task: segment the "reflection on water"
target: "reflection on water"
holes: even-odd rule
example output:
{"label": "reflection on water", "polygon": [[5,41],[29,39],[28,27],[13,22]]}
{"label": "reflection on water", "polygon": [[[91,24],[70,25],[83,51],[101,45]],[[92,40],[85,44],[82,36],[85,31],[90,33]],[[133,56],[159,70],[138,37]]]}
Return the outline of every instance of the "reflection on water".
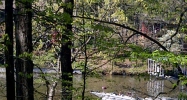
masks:
{"label": "reflection on water", "polygon": [[147,82],[147,89],[148,95],[156,97],[159,93],[163,93],[164,91],[164,80],[151,80]]}
{"label": "reflection on water", "polygon": [[[134,77],[126,76],[114,76],[108,75],[110,76],[92,77],[88,77],[86,81],[86,96],[97,98],[88,92],[93,91],[102,91],[102,86],[104,86],[108,88],[104,91],[107,92],[113,92],[117,93],[121,92],[124,94],[128,95],[132,95],[132,94],[143,98],[152,96],[156,96],[160,93],[167,93],[165,94],[161,94],[160,96],[172,97],[177,98],[177,97],[179,94],[179,92],[187,93],[186,90],[187,90],[185,86],[181,87],[182,86],[178,86],[176,89],[172,90],[173,86],[173,83],[176,83],[176,80],[161,80],[153,78],[150,79],[149,77],[144,77],[132,76]],[[74,98],[78,98],[78,96],[81,96],[82,82],[83,82],[82,75],[74,75],[73,78],[73,85],[75,89],[74,92]],[[0,88],[1,92],[0,94],[1,100],[3,100],[1,96],[5,96],[5,78],[0,78],[1,82],[1,86]],[[35,84],[37,88],[37,90],[44,93],[45,95],[46,91],[46,87],[45,85]],[[56,92],[56,98],[59,98],[60,96],[59,97],[60,92],[59,92],[61,85],[60,87],[60,83],[58,83],[58,88]],[[34,99],[37,100],[41,100],[39,99]],[[77,100],[79,99],[74,99]]]}
{"label": "reflection on water", "polygon": [[[144,77],[132,76],[134,77],[126,76],[103,76],[99,78],[89,77],[86,82],[87,82],[86,89],[87,93],[93,90],[94,91],[102,91],[102,88],[100,87],[104,86],[108,88],[104,91],[107,92],[112,92],[119,93],[120,90],[122,93],[127,95],[132,94],[142,98],[149,97],[154,97],[158,95],[160,96],[177,98],[180,92],[185,92],[180,89],[182,87],[180,86],[173,90],[173,83],[176,83],[176,80],[157,79],[155,78],[150,79],[149,77]],[[77,83],[81,83],[81,76],[74,76],[74,79],[80,81]],[[79,79],[76,78],[80,77],[79,78]],[[76,81],[75,82],[77,85]]]}

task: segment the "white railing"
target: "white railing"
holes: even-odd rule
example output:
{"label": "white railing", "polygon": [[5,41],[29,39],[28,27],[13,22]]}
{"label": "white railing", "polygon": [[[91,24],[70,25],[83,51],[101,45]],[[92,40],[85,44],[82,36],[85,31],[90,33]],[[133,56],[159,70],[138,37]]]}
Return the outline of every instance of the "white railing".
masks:
{"label": "white railing", "polygon": [[148,74],[161,77],[164,77],[164,70],[161,65],[154,60],[150,59],[149,58],[147,62],[149,63],[147,63],[148,67]]}
{"label": "white railing", "polygon": [[182,71],[182,72],[186,77],[187,75],[187,66],[183,65],[180,65],[180,67]]}

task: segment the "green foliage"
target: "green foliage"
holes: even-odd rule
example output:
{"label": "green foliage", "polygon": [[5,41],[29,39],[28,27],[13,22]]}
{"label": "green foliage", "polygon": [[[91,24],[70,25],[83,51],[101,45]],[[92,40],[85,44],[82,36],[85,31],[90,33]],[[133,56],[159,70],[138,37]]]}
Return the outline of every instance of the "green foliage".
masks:
{"label": "green foliage", "polygon": [[27,2],[31,3],[35,0],[20,0],[20,2],[25,3],[29,3]]}
{"label": "green foliage", "polygon": [[128,44],[128,47],[132,50],[130,51],[137,52],[143,52],[145,50],[140,46],[132,44]]}
{"label": "green foliage", "polygon": [[179,75],[180,78],[178,79],[181,80],[181,84],[183,85],[187,85],[187,77],[183,75]]}
{"label": "green foliage", "polygon": [[186,57],[187,59],[186,55],[175,54],[171,52],[161,51],[157,50],[152,53],[152,58],[156,60],[157,62],[168,63],[174,64],[177,63],[182,65],[186,65],[187,64],[186,61],[187,61]]}
{"label": "green foliage", "polygon": [[44,83],[45,80],[44,80],[40,78],[37,79],[36,80],[35,78],[34,83],[39,83],[40,84]]}
{"label": "green foliage", "polygon": [[[3,41],[4,39],[4,44],[7,45],[11,45],[11,42],[8,36],[8,34],[3,34],[2,37]],[[8,47],[5,47],[5,51],[7,48]]]}
{"label": "green foliage", "polygon": [[147,50],[143,48],[140,46],[132,44],[128,44],[127,46],[129,47],[131,54],[129,59],[132,61],[137,61],[135,60],[141,59],[145,61],[146,61],[146,59],[151,57],[151,53]]}
{"label": "green foliage", "polygon": [[77,62],[73,63],[72,67],[74,68],[72,69],[83,69],[84,65],[84,62],[82,61]]}
{"label": "green foliage", "polygon": [[24,52],[20,55],[19,54],[19,58],[20,58],[23,59],[21,58],[26,59],[32,59],[32,53]]}
{"label": "green foliage", "polygon": [[28,73],[19,72],[19,75],[26,78],[32,78],[33,77],[33,73],[28,74]]}
{"label": "green foliage", "polygon": [[54,52],[50,51],[48,52],[42,53],[41,55],[35,56],[37,55],[33,56],[33,60],[34,64],[38,65],[42,67],[58,67],[56,66],[57,60],[55,56]]}
{"label": "green foliage", "polygon": [[[54,45],[48,50],[41,50],[44,44],[47,40],[51,40],[52,37],[51,34],[54,30],[59,32],[59,37],[65,34],[65,25],[71,23],[73,26],[73,33],[66,35],[71,38],[71,40],[74,44],[71,48],[78,49],[81,54],[79,55],[84,58],[84,52],[87,48],[88,58],[89,57],[88,63],[93,66],[98,64],[100,60],[108,60],[115,57],[114,61],[124,61],[126,54],[130,59],[131,61],[135,61],[141,59],[145,62],[147,58],[152,58],[158,62],[167,63],[177,63],[185,65],[187,61],[187,56],[175,54],[171,52],[167,52],[158,50],[152,51],[148,50],[141,46],[131,43],[126,45],[121,42],[121,39],[118,33],[120,33],[121,29],[115,26],[97,22],[90,20],[78,18],[73,18],[68,14],[63,12],[60,8],[65,6],[68,8],[73,8],[71,4],[64,4],[58,0],[56,3],[52,2],[52,1],[44,5],[44,9],[43,9],[37,13],[37,17],[34,18],[33,23],[33,32],[35,32],[34,36],[35,40],[42,35],[47,37],[40,39],[35,48],[40,54],[33,56],[34,63],[46,67],[45,62],[56,63],[56,59],[55,54],[59,50],[54,50]],[[131,27],[135,27],[134,20],[136,14],[140,21],[156,19],[160,19],[161,21],[165,21],[169,23],[177,23],[179,19],[179,16],[183,8],[178,2],[172,3],[175,0],[112,0],[85,0],[83,1],[79,0],[75,0],[75,12],[77,16],[84,16],[102,20],[112,22],[120,23]],[[83,69],[84,65],[83,61],[77,57],[76,60],[78,61],[73,63],[73,68],[78,68]],[[174,32],[172,31],[162,37],[164,43]],[[70,41],[68,40],[62,40],[58,39],[60,40],[56,43],[58,47],[60,43]],[[19,57],[33,57],[28,54],[24,54]],[[131,32],[126,32],[127,36],[122,38],[123,40],[127,39],[130,33]],[[179,38],[177,35],[174,39],[173,37],[174,42],[177,42]],[[185,27],[180,30],[184,33],[186,31]],[[186,85],[186,79],[181,79]],[[150,23],[155,24],[151,20]],[[90,63],[92,62],[96,62],[96,64]],[[120,57],[117,55],[122,55]],[[84,48],[85,44],[86,48]]]}
{"label": "green foliage", "polygon": [[184,93],[180,93],[178,97],[178,100],[186,100],[187,99],[187,95]]}
{"label": "green foliage", "polygon": [[114,32],[113,28],[111,27],[99,24],[91,24],[92,26],[90,27],[94,30],[97,30],[107,32],[105,33],[110,32],[108,33]]}
{"label": "green foliage", "polygon": [[177,86],[177,84],[175,82],[173,85],[172,83],[172,88],[176,88]]}
{"label": "green foliage", "polygon": [[4,45],[2,43],[4,42],[3,38],[0,38],[0,53],[3,52]]}

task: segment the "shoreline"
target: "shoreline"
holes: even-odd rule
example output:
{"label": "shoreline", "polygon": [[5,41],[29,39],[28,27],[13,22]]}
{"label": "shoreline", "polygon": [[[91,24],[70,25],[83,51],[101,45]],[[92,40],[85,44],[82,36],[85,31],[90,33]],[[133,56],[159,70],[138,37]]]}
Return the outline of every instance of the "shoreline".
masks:
{"label": "shoreline", "polygon": [[[146,67],[142,67],[126,68],[120,68],[111,70],[107,70],[111,68],[110,67],[106,67],[108,68],[101,68],[97,70],[95,70],[96,74],[105,75],[116,75],[131,76],[139,76],[137,75],[146,76],[150,76],[147,71]],[[34,68],[33,71],[33,73],[58,73],[57,69],[55,68],[41,68],[41,70],[38,68]],[[177,76],[175,75],[174,75],[173,70],[165,70],[165,73],[163,73],[167,76]],[[77,75],[76,74],[80,75],[84,73],[84,72],[81,71],[81,69],[75,69],[73,70],[73,74]],[[0,74],[2,74],[6,73],[6,69],[2,67],[0,67]],[[91,74],[93,73],[95,72],[91,72]]]}

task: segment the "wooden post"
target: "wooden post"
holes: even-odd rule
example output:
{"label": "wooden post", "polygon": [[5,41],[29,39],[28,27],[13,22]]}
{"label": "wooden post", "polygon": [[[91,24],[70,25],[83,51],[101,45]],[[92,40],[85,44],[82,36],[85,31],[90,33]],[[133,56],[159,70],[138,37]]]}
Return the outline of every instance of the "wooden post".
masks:
{"label": "wooden post", "polygon": [[155,68],[156,70],[155,65],[155,60],[153,60],[153,75],[155,75]]}
{"label": "wooden post", "polygon": [[150,74],[150,59],[147,60],[148,64],[147,62],[148,67],[147,65],[148,74]]}

